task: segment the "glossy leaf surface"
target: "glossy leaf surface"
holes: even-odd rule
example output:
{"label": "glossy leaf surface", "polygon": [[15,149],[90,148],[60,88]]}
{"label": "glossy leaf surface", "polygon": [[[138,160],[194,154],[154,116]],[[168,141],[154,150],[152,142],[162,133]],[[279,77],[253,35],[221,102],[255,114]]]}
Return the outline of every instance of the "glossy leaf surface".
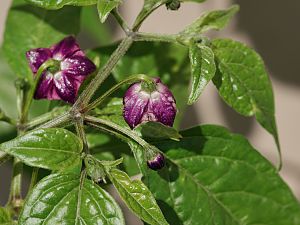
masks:
{"label": "glossy leaf surface", "polygon": [[268,131],[273,135],[278,145],[279,145],[278,137],[275,118],[274,99],[271,83],[268,76],[262,59],[255,51],[243,44],[232,40],[224,39],[218,39],[213,41],[213,50],[215,54],[218,70],[216,75],[213,80],[221,96],[228,105],[244,116],[255,116],[258,122]]}
{"label": "glossy leaf surface", "polygon": [[47,9],[59,9],[66,5],[79,6],[84,6],[93,5],[97,3],[97,0],[24,0],[39,7],[41,7]]}
{"label": "glossy leaf surface", "polygon": [[30,49],[48,47],[58,42],[67,35],[76,34],[79,32],[80,18],[80,8],[76,7],[66,7],[63,9],[56,11],[49,11],[38,8],[25,3],[23,0],[14,0],[6,21],[6,25],[3,44],[3,51],[7,60],[15,74],[20,77],[25,77],[31,80],[33,76],[24,53]]}
{"label": "glossy leaf surface", "polygon": [[86,178],[80,183],[80,177],[75,175],[65,174],[53,174],[41,180],[29,195],[19,218],[19,224],[42,225],[64,224],[68,225],[81,224],[101,224],[114,225],[118,224],[122,225],[125,224],[121,210],[112,197],[105,191]]}
{"label": "glossy leaf surface", "polygon": [[191,224],[208,225],[256,224],[275,225],[300,224],[300,209],[299,204],[286,184],[282,181],[275,168],[252,147],[242,136],[229,133],[225,128],[209,125],[197,127],[182,132],[183,137],[180,142],[170,141],[164,141],[156,144],[164,152],[167,160],[167,167],[158,173],[147,170],[145,180],[149,188],[155,196],[168,222],[173,225],[182,224]]}
{"label": "glossy leaf surface", "polygon": [[69,131],[64,129],[58,128],[48,128],[46,129],[40,129],[29,132],[10,141],[4,143],[0,145],[0,149],[1,149],[7,153],[18,158],[26,164],[31,166],[43,168],[53,170],[58,170],[63,169],[69,166],[77,163],[80,159],[80,154],[82,150],[82,144],[80,139],[76,135]]}
{"label": "glossy leaf surface", "polygon": [[151,193],[145,185],[144,183],[138,180],[131,180],[127,174],[120,170],[116,169],[112,169],[109,173],[109,177],[122,198],[126,203],[129,208],[139,217],[146,222],[152,225],[163,225],[168,224],[165,219],[154,198]]}
{"label": "glossy leaf surface", "polygon": [[121,1],[123,0],[98,0],[98,2],[97,7],[100,20],[103,24],[107,18],[110,12],[114,9],[123,2]]}
{"label": "glossy leaf surface", "polygon": [[196,44],[197,43],[190,45],[190,51],[189,53],[191,65],[192,79],[192,89],[188,100],[188,104],[193,104],[199,97],[205,88],[206,86],[211,80],[215,74],[216,70],[216,66],[214,60],[214,54],[212,50],[208,47],[204,45]]}
{"label": "glossy leaf surface", "polygon": [[239,9],[240,8],[236,5],[233,6],[226,10],[219,10],[208,12],[203,15],[198,19],[190,25],[185,28],[180,34],[183,38],[188,37],[196,37],[200,34],[204,32],[212,29],[219,30],[223,28],[229,23],[231,19],[234,15]]}

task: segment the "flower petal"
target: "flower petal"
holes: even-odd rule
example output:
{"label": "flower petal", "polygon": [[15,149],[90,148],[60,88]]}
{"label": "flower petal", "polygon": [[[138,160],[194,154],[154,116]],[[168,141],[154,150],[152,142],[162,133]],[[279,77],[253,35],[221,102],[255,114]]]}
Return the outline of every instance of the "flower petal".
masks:
{"label": "flower petal", "polygon": [[126,92],[123,100],[124,108],[123,112],[123,116],[128,125],[132,128],[139,124],[142,117],[147,107],[149,100],[150,95],[144,92],[138,92],[135,90],[140,90],[140,85],[138,82],[137,84],[133,84]]}
{"label": "flower petal", "polygon": [[51,49],[45,48],[36,48],[38,49],[33,49],[26,52],[26,57],[29,63],[31,69],[33,73],[36,73],[41,65],[50,58],[51,58],[52,54],[50,50]]}
{"label": "flower petal", "polygon": [[96,67],[94,63],[86,57],[84,56],[79,56],[75,55],[77,56],[72,56],[67,58],[61,62],[61,70],[66,72],[75,76],[86,76],[90,74],[96,70]]}
{"label": "flower petal", "polygon": [[49,72],[47,71],[42,74],[34,96],[35,99],[50,99],[48,100],[60,99],[60,98],[57,94],[55,89],[53,79],[53,75]]}
{"label": "flower petal", "polygon": [[65,38],[57,44],[51,47],[52,55],[53,53],[53,58],[57,60],[62,60],[66,58],[67,57],[71,56],[76,53],[76,55],[83,55],[85,54],[81,51],[79,46],[76,40],[73,36],[69,36]]}
{"label": "flower petal", "polygon": [[69,103],[74,103],[76,98],[77,92],[76,88],[73,81],[66,75],[62,72],[59,72],[54,75],[54,81],[55,89],[57,93],[60,98],[61,99]]}

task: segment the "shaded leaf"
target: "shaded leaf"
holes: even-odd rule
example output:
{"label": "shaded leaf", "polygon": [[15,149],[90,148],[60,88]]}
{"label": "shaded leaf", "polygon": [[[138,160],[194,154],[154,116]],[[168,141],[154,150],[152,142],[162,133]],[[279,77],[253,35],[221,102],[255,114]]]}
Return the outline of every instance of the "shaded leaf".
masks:
{"label": "shaded leaf", "polygon": [[42,179],[29,194],[25,203],[23,210],[20,215],[19,222],[21,224],[39,225],[68,224],[106,224],[108,225],[125,224],[121,210],[112,197],[105,191],[101,188],[85,178],[81,181],[79,176],[68,174],[53,174]]}
{"label": "shaded leaf", "polygon": [[53,170],[60,170],[77,163],[80,159],[80,154],[82,150],[82,144],[80,139],[76,135],[69,131],[61,128],[49,128],[45,129],[40,129],[29,132],[10,141],[4,143],[0,145],[0,149],[4,151],[9,154],[18,158],[26,164],[31,166],[43,168]]}
{"label": "shaded leaf", "polygon": [[11,218],[11,217],[10,213],[8,209],[3,207],[0,207],[0,224],[3,225],[12,225],[14,224]]}
{"label": "shaded leaf", "polygon": [[112,169],[109,173],[109,177],[122,198],[126,203],[129,208],[139,217],[146,222],[152,225],[158,225],[169,224],[165,220],[163,215],[151,193],[142,181],[136,180],[131,181],[128,175],[122,171],[116,169]]}
{"label": "shaded leaf", "polygon": [[[6,25],[3,44],[3,52],[9,64],[16,75],[20,77],[25,77],[31,80],[33,76],[24,53],[32,48],[49,47],[58,42],[67,35],[79,33],[80,17],[80,8],[70,7],[66,7],[63,9],[56,11],[49,11],[34,7],[27,4],[22,0],[14,0],[6,21]],[[20,22],[20,18],[22,18],[22,22]]]}
{"label": "shaded leaf", "polygon": [[190,57],[192,76],[192,89],[188,100],[188,104],[193,104],[200,96],[202,92],[206,86],[213,77],[215,75],[216,69],[216,68],[214,60],[214,53],[209,47],[195,43],[190,46],[190,54],[189,52]]}
{"label": "shaded leaf", "polygon": [[182,137],[178,132],[177,130],[171,127],[167,126],[163,124],[162,123],[149,121],[150,122],[143,123],[136,127],[135,130],[137,132],[143,137],[145,138],[156,139],[169,139],[178,140]]}
{"label": "shaded leaf", "polygon": [[97,4],[97,0],[24,0],[39,7],[41,7],[47,9],[59,9],[66,5],[79,6],[84,6],[93,5]]}
{"label": "shaded leaf", "polygon": [[168,222],[173,225],[184,224],[213,225],[220,224],[224,225],[243,224],[266,224],[275,225],[300,224],[300,209],[299,204],[288,187],[280,177],[275,168],[252,147],[246,139],[239,135],[231,134],[224,128],[218,126],[206,125],[187,130],[182,133],[183,137],[180,142],[170,141],[161,141],[156,144],[165,154],[168,166],[158,173],[148,170],[145,179],[149,188],[155,196]]}
{"label": "shaded leaf", "polygon": [[212,44],[216,59],[218,70],[216,75],[213,80],[218,90],[220,95],[228,105],[241,114],[245,116],[255,116],[258,122],[269,132],[273,135],[278,146],[279,152],[280,153],[279,143],[275,117],[274,99],[271,82],[268,76],[262,59],[255,51],[243,44],[232,40],[224,39],[216,39]]}
{"label": "shaded leaf", "polygon": [[104,23],[111,11],[117,7],[122,3],[122,0],[98,0],[97,8],[98,10],[99,17],[101,22]]}

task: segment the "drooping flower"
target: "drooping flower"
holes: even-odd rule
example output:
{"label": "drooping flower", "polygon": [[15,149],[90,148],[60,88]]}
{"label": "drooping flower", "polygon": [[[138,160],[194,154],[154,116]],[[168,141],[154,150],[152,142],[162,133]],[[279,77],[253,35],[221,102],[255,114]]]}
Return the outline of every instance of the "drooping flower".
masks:
{"label": "drooping flower", "polygon": [[159,78],[154,78],[155,86],[153,90],[148,90],[144,88],[141,82],[136,83],[132,84],[126,92],[123,100],[124,108],[123,112],[123,116],[128,125],[132,128],[136,127],[138,124],[149,121],[156,121],[168,126],[173,126],[174,121],[177,111],[174,97],[168,87],[163,84]]}
{"label": "drooping flower", "polygon": [[54,60],[55,65],[45,70],[42,74],[34,96],[35,99],[63,100],[69,103],[74,103],[80,86],[88,75],[95,71],[96,67],[93,62],[86,57],[73,36],[68,36],[58,43],[49,48],[42,48],[32,49],[26,52],[26,56],[33,74],[36,74],[40,66],[45,62],[50,59]]}
{"label": "drooping flower", "polygon": [[158,153],[154,158],[147,161],[147,164],[150,169],[154,170],[158,170],[163,168],[165,164],[165,159],[163,155],[164,154]]}

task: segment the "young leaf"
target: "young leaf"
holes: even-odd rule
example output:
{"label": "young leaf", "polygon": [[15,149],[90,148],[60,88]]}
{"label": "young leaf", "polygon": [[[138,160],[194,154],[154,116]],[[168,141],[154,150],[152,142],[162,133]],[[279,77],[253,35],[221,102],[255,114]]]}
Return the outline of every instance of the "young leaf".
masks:
{"label": "young leaf", "polygon": [[190,25],[186,27],[183,31],[179,33],[179,39],[184,39],[193,37],[197,37],[202,33],[209,30],[214,29],[219,30],[225,27],[229,22],[234,15],[239,9],[239,6],[235,5],[234,5],[226,10],[219,10],[206,13],[203,15]]}
{"label": "young leaf", "polygon": [[184,224],[195,224],[199,225],[218,224],[230,225],[235,224],[270,224],[275,225],[300,224],[300,208],[298,202],[288,187],[280,177],[275,168],[252,147],[246,139],[239,135],[231,134],[225,128],[209,125],[191,128],[181,133],[183,137],[180,142],[170,141],[162,141],[157,145],[165,154],[167,161],[167,167],[159,172],[148,171],[147,182],[149,188],[154,195],[168,222],[173,225]]}
{"label": "young leaf", "polygon": [[190,53],[189,51],[191,65],[192,77],[192,89],[188,100],[188,104],[193,104],[199,97],[206,86],[213,77],[215,75],[216,69],[215,63],[214,60],[214,54],[212,50],[208,47],[204,45],[193,43],[190,47]]}
{"label": "young leaf", "polygon": [[47,9],[51,9],[51,10],[55,9],[59,9],[66,5],[79,6],[84,6],[93,5],[97,4],[97,0],[24,0],[39,7],[41,7]]}
{"label": "young leaf", "polygon": [[42,225],[65,224],[98,224],[117,225],[115,224],[125,225],[125,224],[121,210],[117,204],[111,196],[101,188],[85,178],[70,174],[53,174],[42,179],[29,194],[25,203],[19,219],[19,224]]}
{"label": "young leaf", "polygon": [[111,11],[120,5],[123,1],[121,0],[98,0],[97,8],[98,10],[99,17],[101,22],[104,23],[108,16]]}
{"label": "young leaf", "polygon": [[150,122],[140,124],[139,126],[135,128],[135,131],[145,138],[156,139],[169,139],[178,140],[182,137],[178,132],[177,130],[171,127],[167,126],[163,124],[162,123],[149,121]]}
{"label": "young leaf", "polygon": [[109,177],[122,198],[126,203],[127,205],[136,215],[149,224],[154,225],[164,225],[168,224],[165,219],[162,213],[150,191],[148,189],[141,181],[137,180],[131,181],[128,175],[122,171],[117,169],[112,169],[109,173]]}
{"label": "young leaf", "polygon": [[212,44],[216,59],[218,70],[213,80],[221,96],[227,103],[230,106],[238,112],[245,116],[255,116],[257,120],[266,130],[272,134],[276,142],[280,154],[278,135],[276,125],[273,93],[271,83],[265,69],[263,61],[259,55],[253,50],[241,43],[232,40],[220,39],[216,39]]}
{"label": "young leaf", "polygon": [[69,7],[56,11],[48,11],[28,5],[22,0],[14,0],[6,21],[6,25],[3,44],[3,51],[7,60],[15,74],[20,77],[25,77],[31,80],[33,76],[24,53],[32,48],[48,47],[64,38],[67,35],[79,33],[80,23],[80,8],[74,7]]}
{"label": "young leaf", "polygon": [[76,135],[69,131],[61,128],[48,128],[46,129],[40,129],[32,131],[16,138],[12,140],[1,144],[0,149],[7,153],[20,159],[26,164],[34,167],[38,167],[53,170],[60,170],[74,164],[80,160],[80,154],[82,150],[82,144],[80,139]]}

